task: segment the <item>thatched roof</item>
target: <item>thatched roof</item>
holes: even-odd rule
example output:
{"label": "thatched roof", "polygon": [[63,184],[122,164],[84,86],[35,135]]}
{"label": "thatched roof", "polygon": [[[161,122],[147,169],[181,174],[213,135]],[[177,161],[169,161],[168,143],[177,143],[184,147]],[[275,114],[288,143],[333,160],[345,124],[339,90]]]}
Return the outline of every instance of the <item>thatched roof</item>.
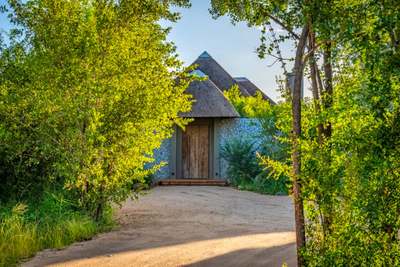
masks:
{"label": "thatched roof", "polygon": [[[192,103],[192,107],[191,111],[184,113],[179,114],[180,117],[188,117],[192,118],[201,117],[218,117],[239,118],[240,116],[236,110],[222,92],[208,77],[205,81],[194,81],[190,83],[189,87],[185,90],[185,94],[191,94],[195,102]],[[197,69],[193,75],[201,76],[201,74]]]}
{"label": "thatched roof", "polygon": [[219,89],[223,91],[228,90],[234,85],[238,85],[239,89],[243,96],[250,96],[246,89],[242,86],[216,61],[206,52],[204,52],[199,56],[197,60],[190,65],[197,65],[197,69],[209,76],[211,80]]}
{"label": "thatched roof", "polygon": [[194,118],[199,117],[216,117],[237,118],[241,117],[236,110],[223,93],[223,91],[231,89],[232,85],[237,85],[243,96],[247,97],[254,96],[257,91],[260,91],[264,100],[269,100],[269,103],[276,104],[256,86],[247,79],[245,78],[234,78],[228,73],[205,51],[192,65],[196,64],[198,67],[189,74],[202,77],[207,77],[207,79],[201,82],[199,81],[194,81],[190,83],[189,87],[185,90],[185,94],[191,94],[195,102],[192,103],[192,110],[185,113],[179,113],[179,117],[190,117]]}
{"label": "thatched roof", "polygon": [[256,94],[256,92],[260,92],[263,100],[267,100],[272,104],[276,104],[275,102],[264,93],[255,85],[249,80],[247,78],[243,77],[236,77],[235,79],[240,85],[244,87],[251,96],[255,96]]}

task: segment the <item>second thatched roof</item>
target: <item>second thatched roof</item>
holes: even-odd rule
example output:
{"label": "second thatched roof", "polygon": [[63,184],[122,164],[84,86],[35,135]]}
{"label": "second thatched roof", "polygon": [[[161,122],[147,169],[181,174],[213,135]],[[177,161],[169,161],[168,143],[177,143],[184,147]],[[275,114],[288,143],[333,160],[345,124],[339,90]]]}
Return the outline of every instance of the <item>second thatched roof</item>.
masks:
{"label": "second thatched roof", "polygon": [[270,104],[272,104],[276,105],[276,103],[270,98],[248,79],[244,77],[236,77],[235,79],[240,85],[244,87],[251,96],[255,96],[256,94],[256,92],[260,92],[262,96],[262,99],[265,100],[269,101]]}
{"label": "second thatched roof", "polygon": [[237,82],[225,69],[206,52],[204,52],[190,65],[197,65],[197,69],[208,75],[211,80],[220,90],[225,91],[231,89],[233,85],[238,85],[240,91],[242,95],[247,97],[250,96],[246,89]]}
{"label": "second thatched roof", "polygon": [[189,94],[193,96],[192,110],[185,113],[179,113],[180,117],[196,118],[203,117],[239,118],[240,116],[234,107],[222,92],[231,89],[232,86],[237,85],[242,95],[246,97],[255,96],[256,92],[260,92],[264,100],[268,100],[272,104],[276,104],[272,100],[250,81],[246,78],[234,78],[227,72],[205,51],[192,65],[197,65],[197,68],[189,74],[201,77],[206,77],[205,81],[195,81],[191,82],[185,92],[185,94]]}

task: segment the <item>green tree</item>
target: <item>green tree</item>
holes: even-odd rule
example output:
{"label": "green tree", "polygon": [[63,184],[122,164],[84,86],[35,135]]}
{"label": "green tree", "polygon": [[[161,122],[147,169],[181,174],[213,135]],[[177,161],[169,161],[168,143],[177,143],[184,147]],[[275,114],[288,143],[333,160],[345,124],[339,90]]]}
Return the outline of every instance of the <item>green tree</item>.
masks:
{"label": "green tree", "polygon": [[[399,159],[399,136],[397,128],[399,124],[399,32],[399,9],[397,1],[244,1],[234,0],[230,1],[214,0],[212,4],[212,14],[217,17],[228,13],[234,22],[245,20],[251,25],[267,24],[272,20],[288,31],[288,35],[297,41],[294,70],[296,74],[291,114],[281,117],[280,124],[286,133],[293,131],[292,170],[283,164],[263,158],[264,163],[275,168],[278,173],[292,174],[294,181],[296,214],[298,250],[298,265],[323,266],[395,266],[399,264],[399,241],[396,235],[399,230],[399,198],[397,194],[400,175],[397,171]],[[300,104],[298,78],[303,75],[303,68],[311,76],[313,101]],[[302,200],[307,209],[307,221],[301,220],[301,206]],[[262,42],[260,53],[272,53],[273,43],[269,48]]]}
{"label": "green tree", "polygon": [[59,186],[70,191],[73,199],[94,212],[97,218],[101,215],[104,205],[110,201],[119,203],[131,195],[130,182],[134,179],[140,180],[161,166],[146,170],[146,162],[152,162],[152,150],[159,147],[162,140],[171,136],[173,124],[185,125],[187,121],[177,116],[179,111],[184,112],[190,110],[190,102],[183,92],[189,81],[183,81],[176,86],[174,77],[186,77],[177,58],[173,44],[165,42],[169,29],[164,29],[156,22],[161,18],[176,21],[180,16],[169,11],[170,3],[188,7],[188,1],[117,1],[99,0],[73,1],[53,0],[19,1],[9,0],[10,16],[17,29],[11,32],[9,45],[3,45],[0,57],[0,153],[5,166],[2,170],[3,192],[10,189],[9,185],[18,185],[13,192],[32,183],[39,185],[38,192],[49,186]]}
{"label": "green tree", "polygon": [[[301,195],[301,180],[300,176],[301,168],[301,151],[298,139],[301,138],[301,83],[304,69],[306,64],[315,49],[311,49],[307,55],[303,59],[311,24],[310,13],[308,7],[308,1],[259,1],[237,0],[228,1],[218,0],[214,0],[210,2],[212,6],[211,12],[215,18],[227,14],[232,18],[232,22],[242,21],[246,21],[249,26],[261,26],[270,23],[271,20],[277,23],[288,31],[288,36],[281,36],[280,42],[291,37],[297,39],[297,46],[294,61],[294,70],[295,76],[291,99],[292,107],[292,141],[293,149],[292,153],[293,187],[295,203],[295,215],[298,262],[298,267],[305,264],[301,251],[305,246],[306,242],[305,235],[305,226],[303,202]],[[260,47],[259,53],[262,58],[266,52],[265,38],[264,35],[261,39],[263,43]],[[267,52],[271,53],[275,44],[271,44]],[[301,28],[301,35],[296,34],[295,30]]]}

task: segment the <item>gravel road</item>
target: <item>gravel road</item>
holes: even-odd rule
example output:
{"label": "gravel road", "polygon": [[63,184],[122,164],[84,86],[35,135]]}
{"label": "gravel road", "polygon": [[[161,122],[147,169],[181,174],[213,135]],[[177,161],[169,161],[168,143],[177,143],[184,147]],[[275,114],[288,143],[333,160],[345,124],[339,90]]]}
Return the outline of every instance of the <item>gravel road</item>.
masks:
{"label": "gravel road", "polygon": [[116,211],[117,226],[114,231],[102,234],[89,241],[77,243],[62,251],[45,250],[37,254],[35,258],[23,265],[24,267],[49,266],[86,266],[136,266],[141,267],[192,266],[207,267],[264,266],[281,267],[285,262],[290,266],[296,265],[293,199],[289,197],[261,195],[227,187],[175,186],[165,187],[161,186],[153,189],[151,194],[141,197],[139,202],[129,201]]}

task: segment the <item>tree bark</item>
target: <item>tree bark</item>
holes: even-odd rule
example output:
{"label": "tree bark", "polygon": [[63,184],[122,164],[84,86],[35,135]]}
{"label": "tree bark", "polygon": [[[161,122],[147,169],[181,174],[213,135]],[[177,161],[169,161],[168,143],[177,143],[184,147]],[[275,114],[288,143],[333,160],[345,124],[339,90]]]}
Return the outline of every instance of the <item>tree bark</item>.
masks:
{"label": "tree bark", "polygon": [[[324,105],[325,109],[326,109],[332,106],[333,101],[332,97],[333,91],[333,83],[332,85],[333,77],[333,71],[331,59],[332,58],[331,51],[332,44],[331,43],[327,43],[325,47],[324,54],[324,61],[325,81],[326,79],[325,86],[326,88]],[[325,131],[325,136],[328,140],[331,136],[332,132],[332,127],[331,122],[328,122]]]}
{"label": "tree bark", "polygon": [[[331,54],[332,43],[328,43],[325,45],[323,58],[324,60],[325,86],[324,99],[324,106],[325,112],[332,106],[333,102],[333,69],[331,59],[332,61],[332,52]],[[329,207],[329,204],[326,200],[324,204],[328,204],[327,210],[329,211],[324,213],[323,226],[328,231],[326,232],[330,234],[331,222],[332,207]],[[326,139],[328,149],[331,150],[331,146],[329,140],[332,135],[332,125],[331,121],[328,121],[324,130],[324,136]],[[331,164],[331,159],[330,156],[327,160],[326,164]],[[332,183],[329,180],[328,183]]]}
{"label": "tree bark", "polygon": [[302,252],[302,248],[304,248],[306,243],[305,234],[305,225],[303,201],[301,197],[301,181],[299,177],[301,170],[301,151],[297,140],[301,135],[301,83],[303,75],[302,59],[306,45],[309,30],[307,22],[303,28],[296,51],[295,63],[294,67],[295,71],[295,76],[293,90],[292,105],[293,127],[292,133],[293,151],[293,187],[294,195],[295,217],[297,252],[297,257],[298,267],[305,266],[306,264]]}
{"label": "tree bark", "polygon": [[[319,89],[318,79],[317,77],[318,67],[315,61],[315,56],[313,51],[312,54],[310,58],[310,62],[309,62],[311,74],[312,88],[313,100],[315,108],[316,114],[318,116],[320,112],[320,106]],[[318,133],[318,143],[321,145],[323,141],[323,127],[322,123],[318,123],[317,127]],[[313,33],[314,32],[310,31],[309,40],[309,42],[311,49],[315,47]]]}

